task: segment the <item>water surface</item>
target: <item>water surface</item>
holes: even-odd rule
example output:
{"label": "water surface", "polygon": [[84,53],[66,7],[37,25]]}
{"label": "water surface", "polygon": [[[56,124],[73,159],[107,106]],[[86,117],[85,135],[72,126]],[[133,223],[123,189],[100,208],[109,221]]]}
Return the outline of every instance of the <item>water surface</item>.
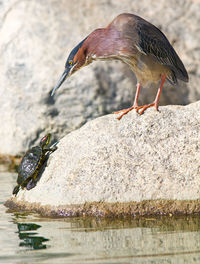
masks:
{"label": "water surface", "polygon": [[54,264],[61,263],[123,263],[150,264],[185,263],[200,263],[200,217],[150,217],[118,219],[75,218],[43,218],[36,214],[31,214],[20,212],[10,212],[3,204],[11,195],[17,177],[15,173],[9,173],[0,166],[0,243],[1,247],[0,254],[0,263],[50,263]]}

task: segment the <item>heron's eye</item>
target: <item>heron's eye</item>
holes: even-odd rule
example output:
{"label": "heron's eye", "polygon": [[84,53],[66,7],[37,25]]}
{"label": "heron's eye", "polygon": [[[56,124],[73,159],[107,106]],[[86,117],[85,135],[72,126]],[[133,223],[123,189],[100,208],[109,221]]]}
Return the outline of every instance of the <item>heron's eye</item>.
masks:
{"label": "heron's eye", "polygon": [[73,64],[73,63],[70,59],[70,61],[68,61],[68,63],[71,67]]}

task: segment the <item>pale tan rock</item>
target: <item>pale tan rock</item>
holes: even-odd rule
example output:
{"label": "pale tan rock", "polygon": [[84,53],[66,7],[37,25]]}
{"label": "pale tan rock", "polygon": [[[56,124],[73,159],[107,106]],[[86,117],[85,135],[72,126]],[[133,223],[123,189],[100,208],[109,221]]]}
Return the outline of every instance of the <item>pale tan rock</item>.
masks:
{"label": "pale tan rock", "polygon": [[[160,113],[150,108],[144,115],[140,116],[133,111],[128,114],[118,121],[115,114],[101,117],[89,122],[81,128],[69,134],[60,141],[57,150],[50,156],[49,163],[36,187],[28,191],[22,189],[12,201],[17,205],[25,204],[29,208],[33,203],[38,203],[37,210],[42,210],[45,206],[57,212],[60,207],[67,212],[71,210],[75,213],[87,203],[99,203],[106,207],[109,202],[118,209],[118,213],[124,210],[131,210],[123,207],[128,207],[127,203],[132,202],[146,203],[141,209],[140,204],[135,210],[135,214],[144,211],[160,213],[174,211],[186,212],[188,209],[190,213],[200,211],[200,206],[195,207],[193,201],[191,206],[176,205],[176,200],[184,201],[197,200],[198,206],[200,197],[200,101],[186,106],[174,106],[160,107]],[[163,201],[170,201],[170,206],[163,206]],[[93,211],[96,212],[99,205],[92,205]],[[151,201],[159,201],[152,206]],[[122,203],[118,208],[116,203]],[[73,210],[68,208],[75,205]]]}

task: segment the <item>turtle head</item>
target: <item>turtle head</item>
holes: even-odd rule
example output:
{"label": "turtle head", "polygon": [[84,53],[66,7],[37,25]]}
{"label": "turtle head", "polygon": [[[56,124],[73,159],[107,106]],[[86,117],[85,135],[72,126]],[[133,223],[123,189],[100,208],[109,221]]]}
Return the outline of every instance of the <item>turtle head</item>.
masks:
{"label": "turtle head", "polygon": [[40,142],[40,146],[43,150],[47,145],[48,147],[49,142],[50,144],[51,134],[49,133],[43,137]]}

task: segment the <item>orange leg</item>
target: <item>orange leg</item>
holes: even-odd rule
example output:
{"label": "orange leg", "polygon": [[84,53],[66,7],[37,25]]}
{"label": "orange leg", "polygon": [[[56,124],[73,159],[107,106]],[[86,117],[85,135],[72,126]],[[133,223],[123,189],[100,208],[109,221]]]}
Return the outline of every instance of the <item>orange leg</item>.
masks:
{"label": "orange leg", "polygon": [[[162,76],[161,83],[159,89],[158,89],[156,97],[153,103],[147,105],[141,106],[136,108],[136,112],[140,114],[141,115],[143,114],[146,109],[150,107],[155,106],[155,109],[158,111],[159,100],[163,86],[165,82],[166,78],[166,76]],[[139,111],[140,110],[142,111]]]}
{"label": "orange leg", "polygon": [[[117,119],[120,120],[122,117],[133,109],[136,109],[136,112],[142,115],[146,109],[150,107],[155,106],[156,110],[158,111],[159,100],[162,89],[166,79],[166,77],[164,74],[161,79],[161,83],[159,88],[155,99],[153,103],[146,105],[138,107],[138,99],[141,86],[139,82],[137,85],[137,88],[134,102],[133,106],[127,109],[126,109],[121,110],[113,113],[117,114],[123,112]],[[139,111],[140,110],[142,111]]]}
{"label": "orange leg", "polygon": [[120,110],[121,111],[114,112],[114,114],[117,114],[122,112],[122,114],[116,119],[120,120],[122,117],[133,109],[137,109],[138,107],[138,102],[139,94],[141,86],[139,82],[137,85],[137,88],[136,93],[133,106],[129,108]]}

